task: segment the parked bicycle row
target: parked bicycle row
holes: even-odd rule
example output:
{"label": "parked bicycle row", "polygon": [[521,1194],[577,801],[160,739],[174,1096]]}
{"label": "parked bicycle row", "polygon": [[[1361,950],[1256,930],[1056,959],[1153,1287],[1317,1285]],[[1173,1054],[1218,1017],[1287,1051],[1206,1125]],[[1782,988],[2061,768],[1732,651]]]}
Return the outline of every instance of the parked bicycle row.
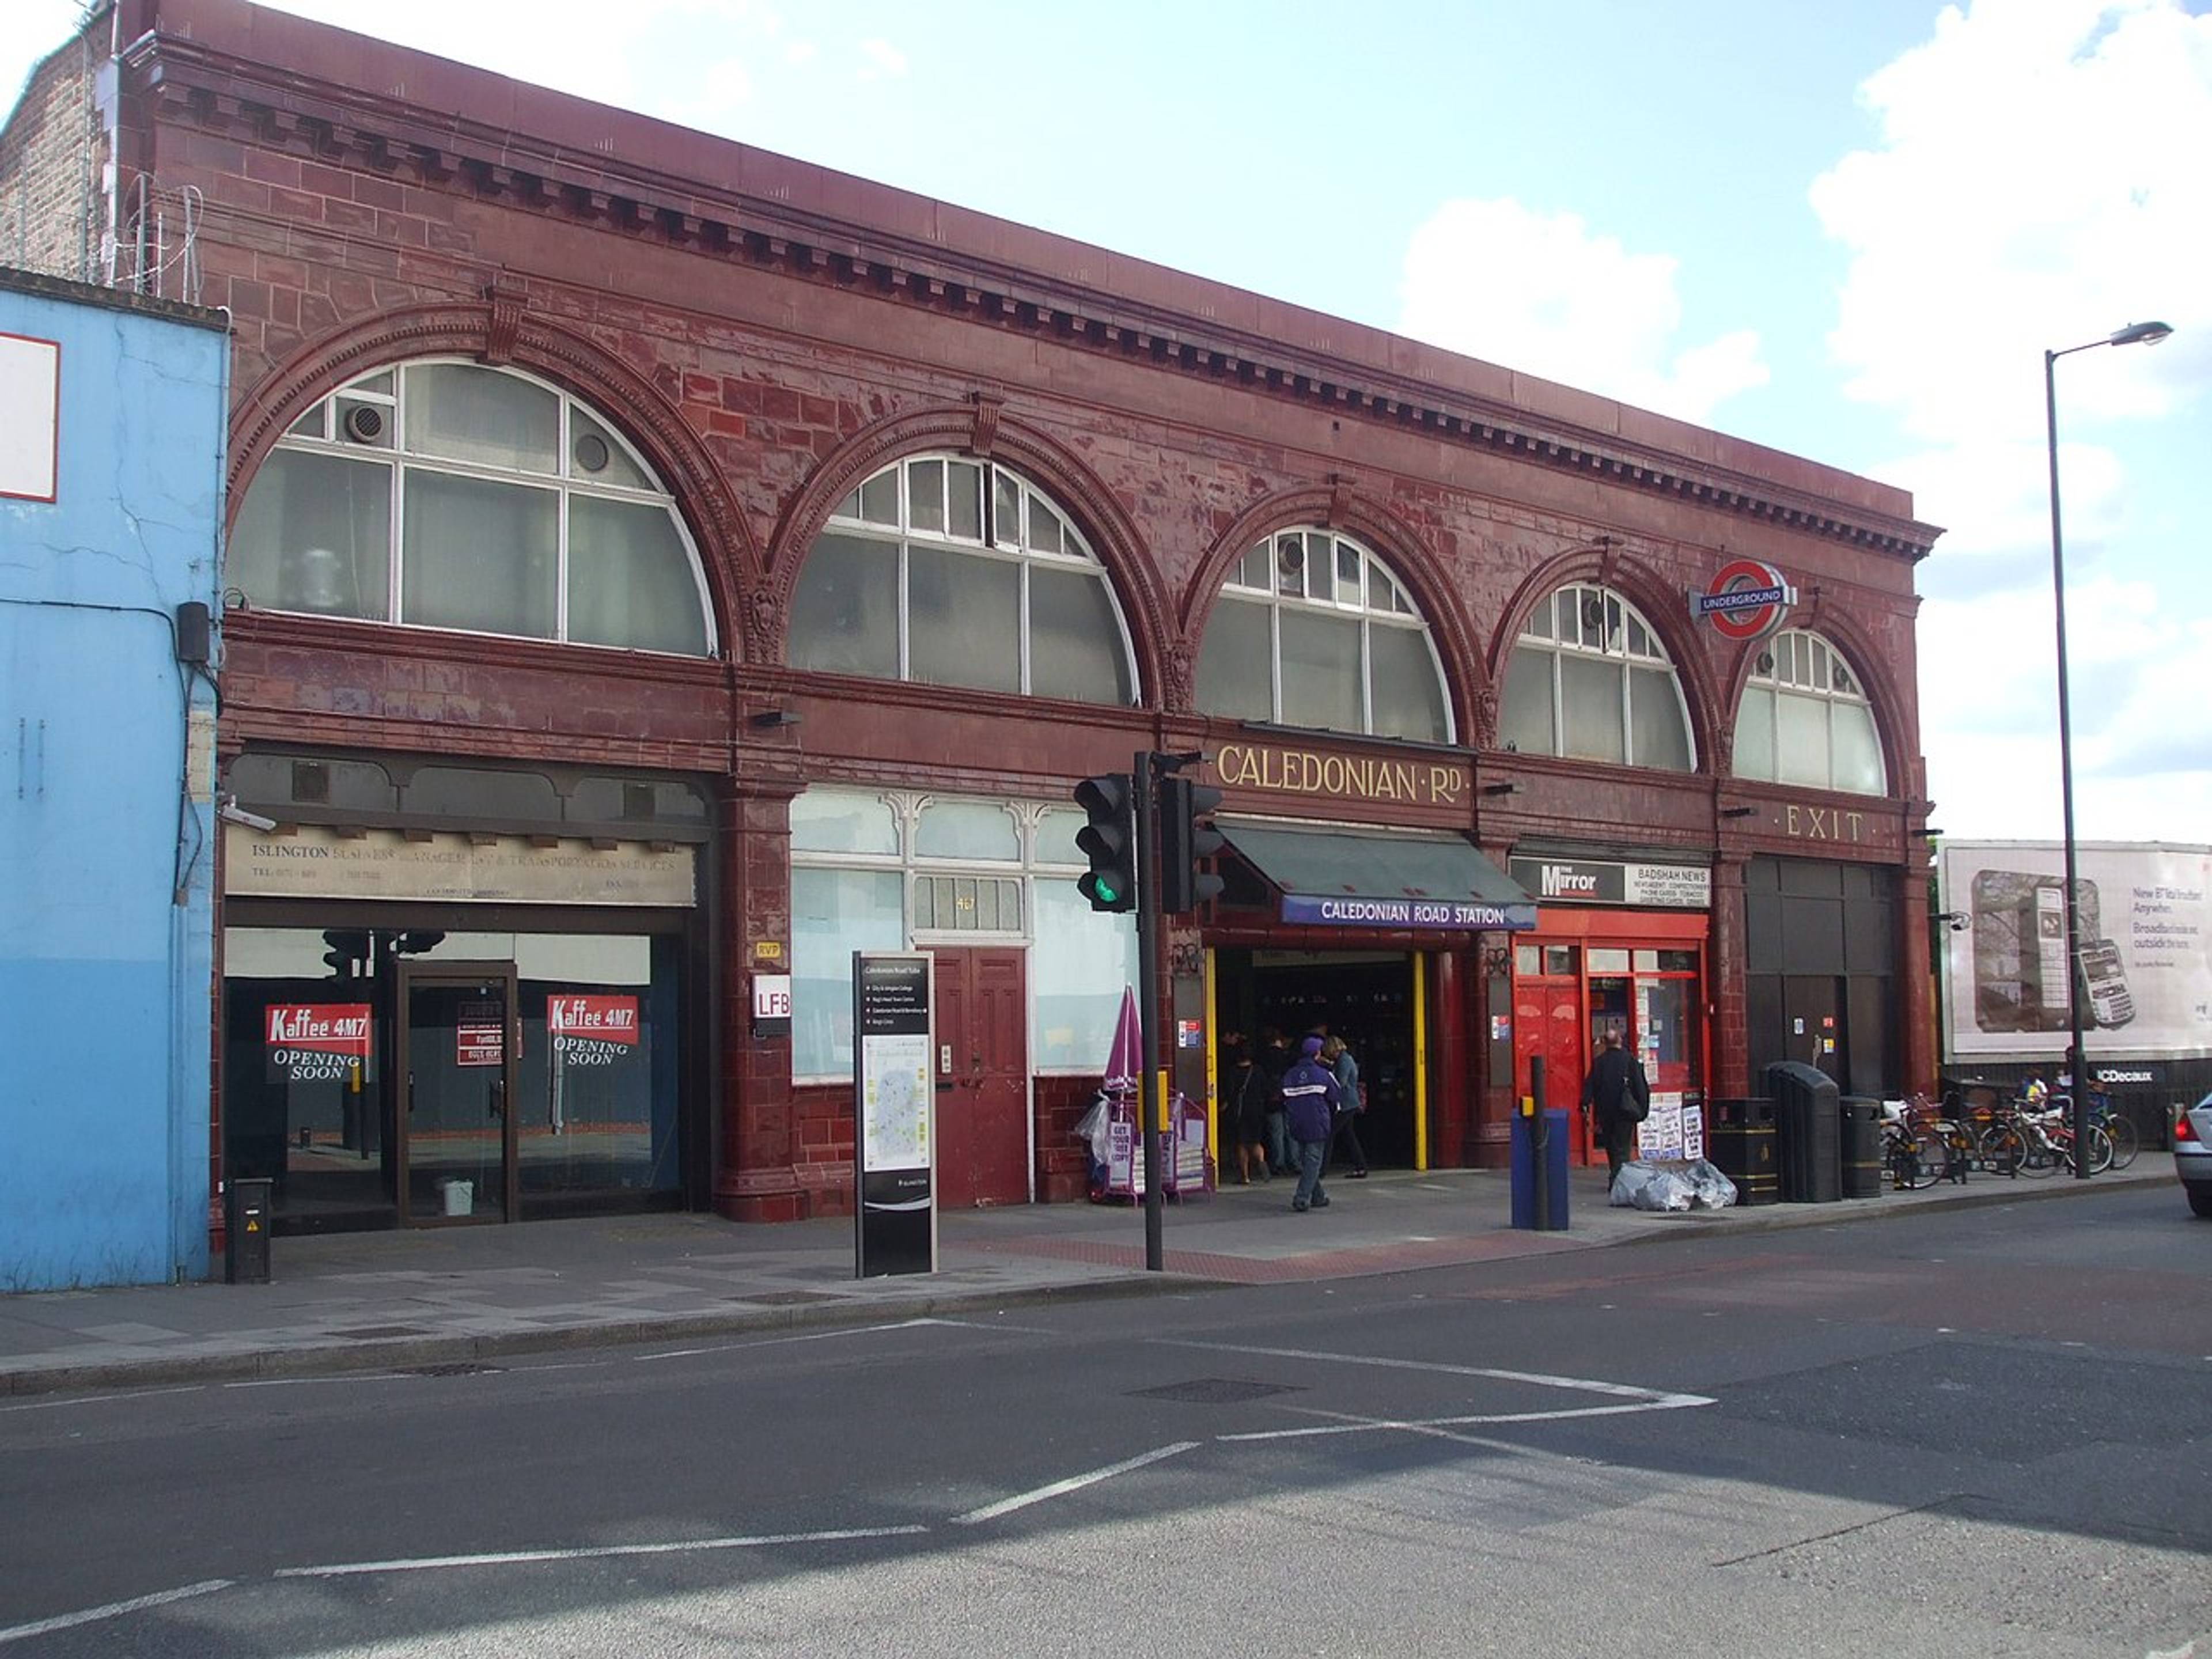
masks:
{"label": "parked bicycle row", "polygon": [[[1882,1161],[1893,1187],[1915,1190],[1946,1180],[1963,1182],[1974,1172],[2014,1178],[2039,1178],[2073,1166],[2076,1152],[2071,1097],[2053,1092],[2039,1079],[2030,1079],[2023,1092],[2010,1098],[1972,1105],[1956,1099],[1939,1103],[1923,1095],[1884,1104]],[[2136,1127],[2124,1114],[2116,1111],[2108,1094],[2092,1089],[2081,1143],[2086,1167],[2092,1175],[2129,1166],[2141,1150]]]}

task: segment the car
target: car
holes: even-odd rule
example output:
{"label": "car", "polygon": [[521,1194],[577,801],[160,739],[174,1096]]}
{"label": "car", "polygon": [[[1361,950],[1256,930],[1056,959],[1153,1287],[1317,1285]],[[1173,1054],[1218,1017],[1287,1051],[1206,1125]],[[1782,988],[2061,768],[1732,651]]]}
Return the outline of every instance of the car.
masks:
{"label": "car", "polygon": [[2178,1113],[2172,1139],[2176,1171],[2194,1214],[2212,1218],[2212,1093],[2209,1093],[2194,1106]]}

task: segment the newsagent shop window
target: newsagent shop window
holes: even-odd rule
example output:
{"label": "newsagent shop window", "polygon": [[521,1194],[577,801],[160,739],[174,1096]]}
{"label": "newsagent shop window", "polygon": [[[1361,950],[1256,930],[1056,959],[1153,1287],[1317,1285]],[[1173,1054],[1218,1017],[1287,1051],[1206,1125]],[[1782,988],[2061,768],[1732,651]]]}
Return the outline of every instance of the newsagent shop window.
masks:
{"label": "newsagent shop window", "polygon": [[793,1073],[798,1082],[851,1079],[852,952],[989,944],[1025,946],[1031,1066],[1038,1074],[1097,1073],[1109,1047],[1124,988],[1136,977],[1135,937],[1121,916],[1092,911],[1075,886],[1088,861],[1074,843],[1086,816],[1074,809],[1037,803],[809,788],[792,805]]}
{"label": "newsagent shop window", "polygon": [[1411,598],[1379,558],[1350,540],[1320,529],[1278,532],[1250,549],[1228,578],[1207,626],[1198,665],[1196,702],[1203,712],[1310,728],[1443,743],[1454,740],[1443,677],[1427,627]]}
{"label": "newsagent shop window", "polygon": [[1537,604],[1512,653],[1501,702],[1499,742],[1509,750],[1680,771],[1695,769],[1687,712],[1675,671],[1659,636],[1639,611],[1621,595],[1601,586],[1571,584]]}
{"label": "newsagent shop window", "polygon": [[715,647],[702,571],[671,495],[610,423],[560,390],[520,373],[460,362],[424,361],[369,374],[319,402],[293,423],[252,479],[228,545],[230,580],[256,608],[699,656]]}
{"label": "newsagent shop window", "polygon": [[1869,794],[1887,793],[1886,773],[1875,720],[1860,678],[1835,647],[1817,634],[1790,629],[1776,635],[1764,646],[1744,693],[1735,729],[1733,764],[1738,776]]}
{"label": "newsagent shop window", "polygon": [[875,474],[842,501],[810,549],[792,605],[789,655],[793,667],[1126,706],[1133,701],[1134,659],[1105,570],[1073,523],[1042,492],[1003,465],[947,454],[904,459]]}

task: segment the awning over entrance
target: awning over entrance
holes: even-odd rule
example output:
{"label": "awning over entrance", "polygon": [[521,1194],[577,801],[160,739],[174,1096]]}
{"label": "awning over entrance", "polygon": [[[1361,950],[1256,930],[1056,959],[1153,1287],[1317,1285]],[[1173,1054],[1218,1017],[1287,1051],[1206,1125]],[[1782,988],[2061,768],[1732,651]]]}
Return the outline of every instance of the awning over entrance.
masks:
{"label": "awning over entrance", "polygon": [[1309,925],[1443,930],[1526,930],[1536,926],[1536,902],[1479,849],[1463,841],[1242,823],[1224,817],[1216,823],[1234,848],[1282,892],[1281,920]]}

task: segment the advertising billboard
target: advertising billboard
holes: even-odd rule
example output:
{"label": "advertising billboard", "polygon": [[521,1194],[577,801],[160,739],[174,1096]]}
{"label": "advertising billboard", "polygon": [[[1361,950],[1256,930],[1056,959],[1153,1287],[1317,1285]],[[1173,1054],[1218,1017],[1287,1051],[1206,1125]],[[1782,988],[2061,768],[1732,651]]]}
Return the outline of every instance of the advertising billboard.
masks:
{"label": "advertising billboard", "polygon": [[[2083,979],[2081,1018],[2087,1054],[2136,1058],[2185,1058],[2212,1054],[2212,848],[2164,843],[2076,842],[2077,928]],[[2063,1054],[2069,1026],[2063,848],[2060,842],[1944,841],[1938,866],[1939,939],[1944,942],[1943,1008],[1946,1054],[1954,1058],[2033,1059]]]}

